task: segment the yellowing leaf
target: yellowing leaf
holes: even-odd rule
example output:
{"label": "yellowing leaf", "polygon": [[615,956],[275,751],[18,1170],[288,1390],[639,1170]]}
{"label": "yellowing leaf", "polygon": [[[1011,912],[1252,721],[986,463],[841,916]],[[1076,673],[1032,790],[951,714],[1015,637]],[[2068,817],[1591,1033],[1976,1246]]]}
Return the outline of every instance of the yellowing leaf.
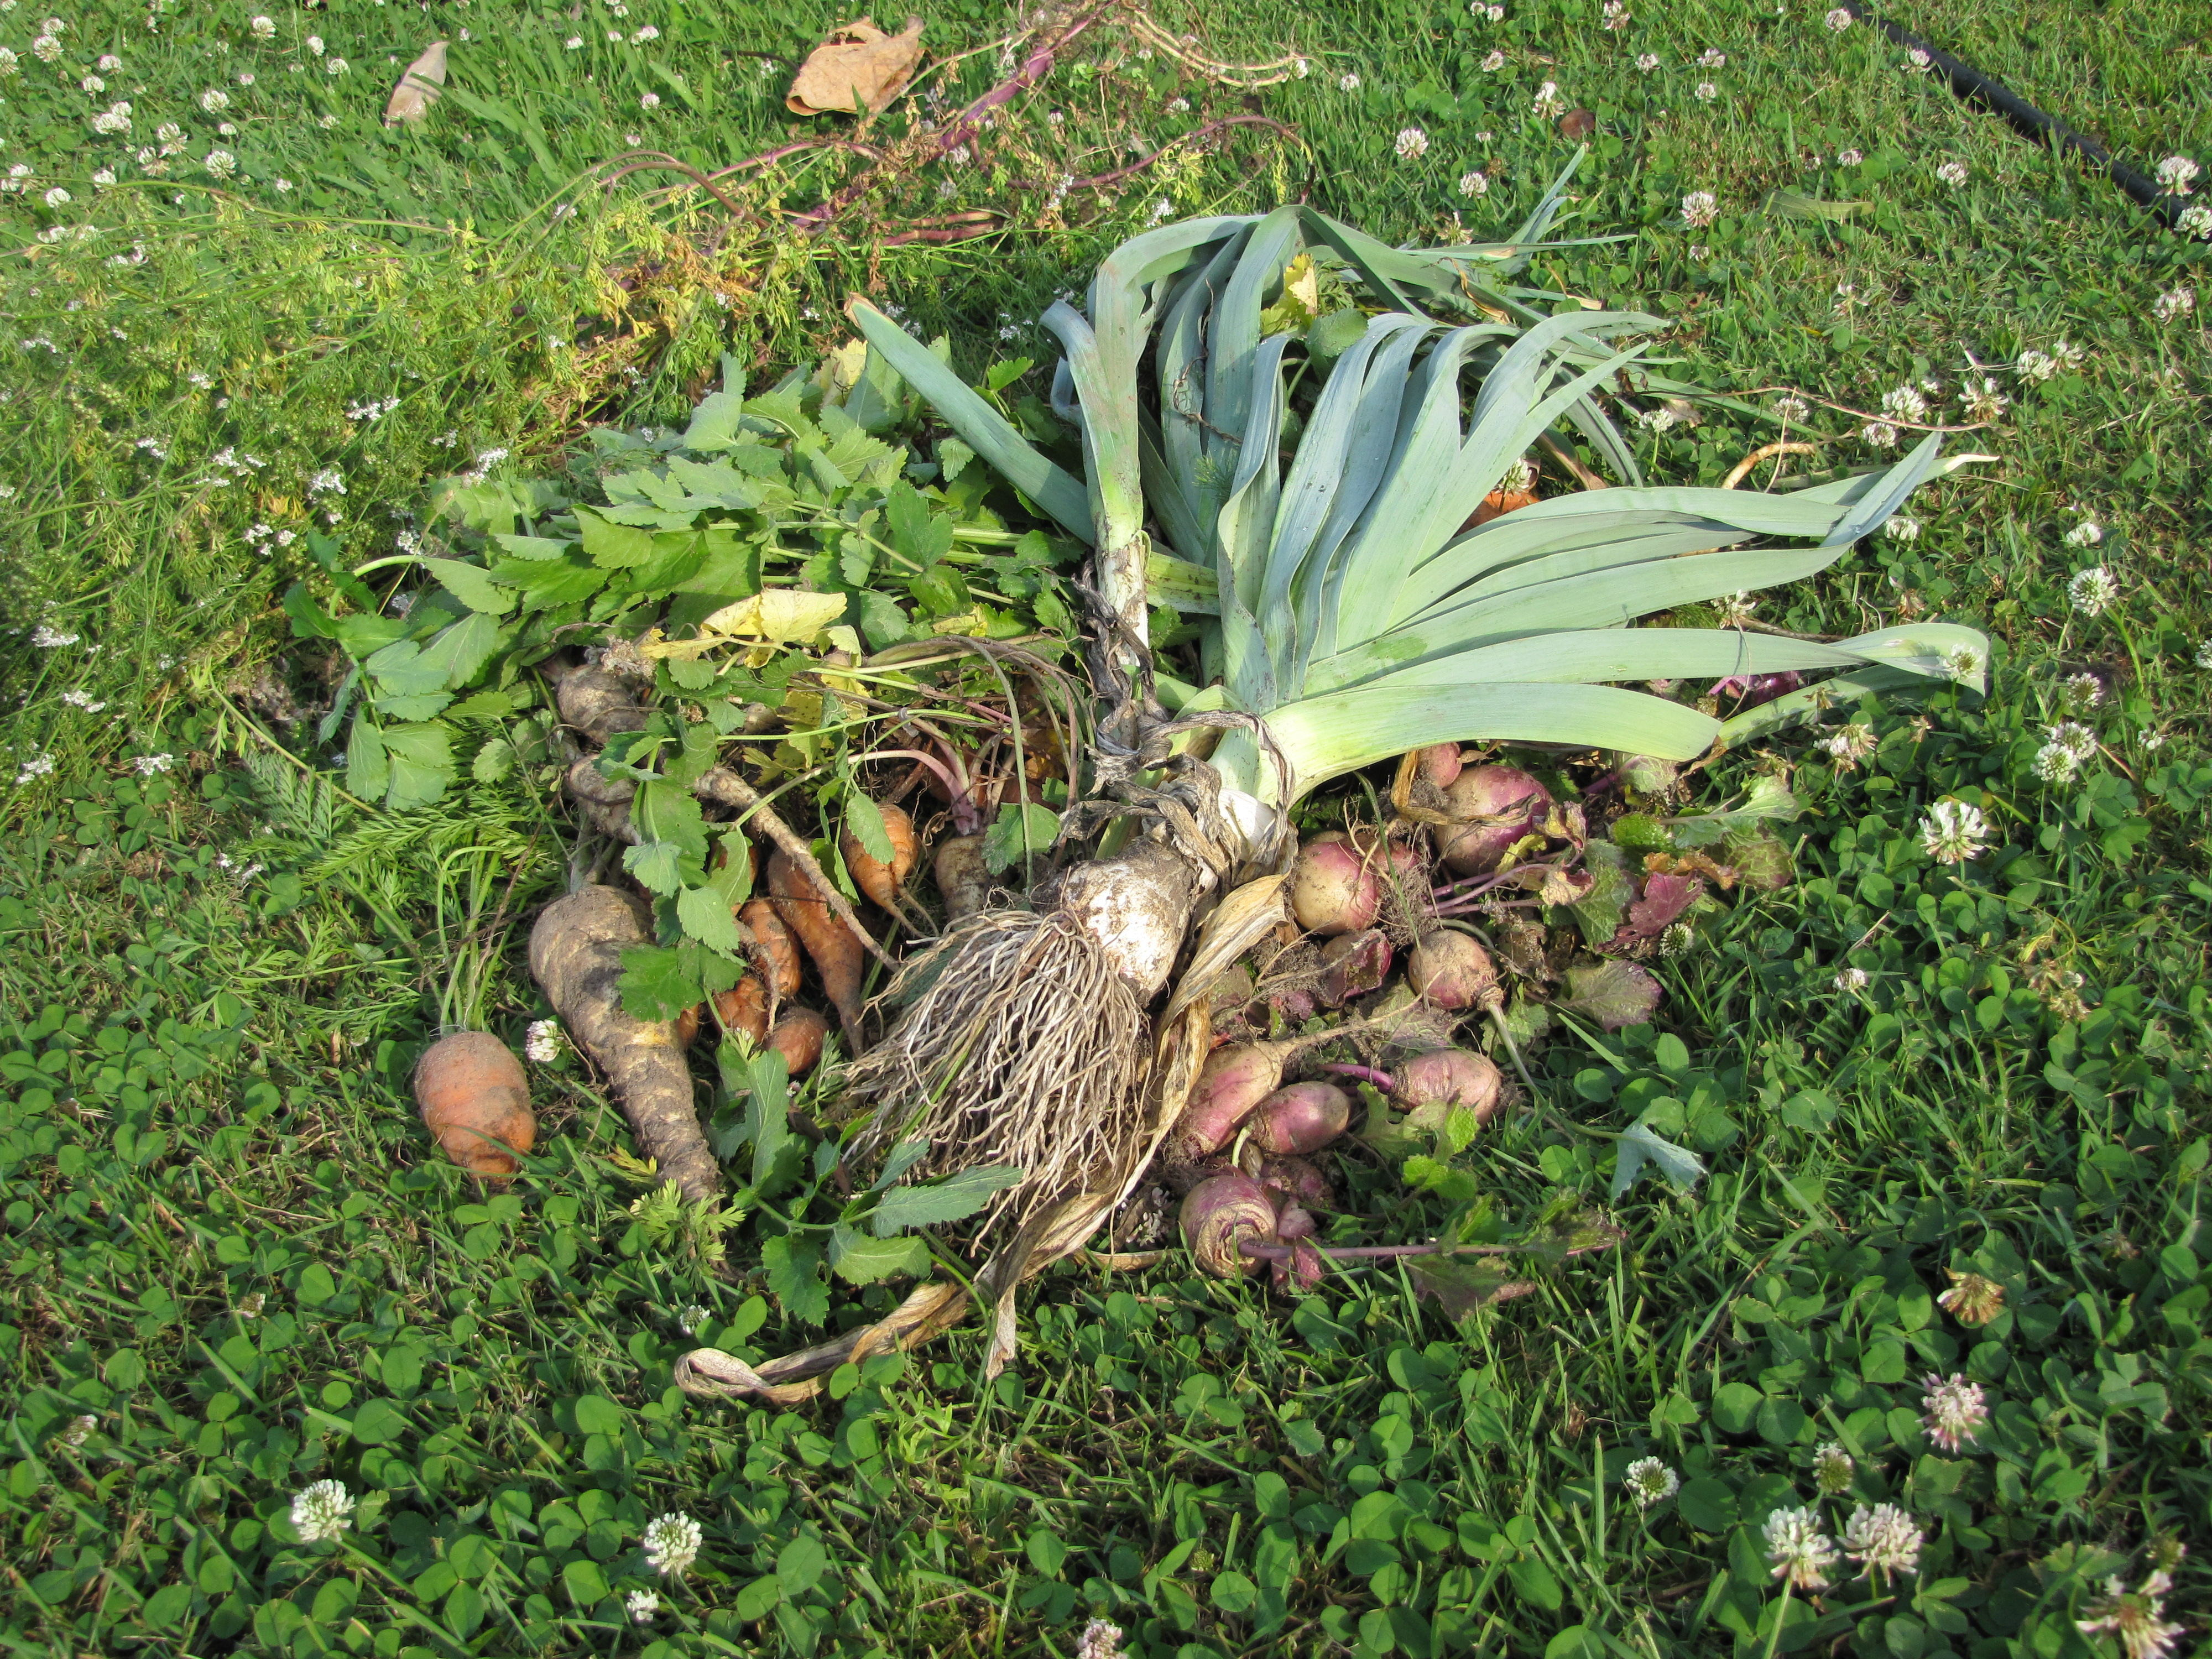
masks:
{"label": "yellowing leaf", "polygon": [[794,589],[769,589],[724,607],[702,620],[698,637],[685,641],[649,640],[640,647],[642,653],[652,658],[694,659],[734,640],[774,644],[811,641],[843,616],[848,601],[842,593],[819,594]]}

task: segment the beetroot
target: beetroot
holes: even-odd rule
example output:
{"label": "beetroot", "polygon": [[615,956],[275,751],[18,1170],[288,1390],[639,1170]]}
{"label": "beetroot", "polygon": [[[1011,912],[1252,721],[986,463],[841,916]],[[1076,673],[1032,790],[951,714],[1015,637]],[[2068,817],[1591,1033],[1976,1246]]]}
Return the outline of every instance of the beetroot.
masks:
{"label": "beetroot", "polygon": [[1451,928],[1439,928],[1425,936],[1412,952],[1407,963],[1407,979],[1415,992],[1437,1006],[1455,1011],[1488,1006],[1498,998],[1497,972],[1487,952],[1477,940]]}
{"label": "beetroot", "polygon": [[1310,840],[1300,851],[1290,882],[1292,910],[1299,927],[1310,933],[1331,935],[1357,932],[1371,926],[1380,908],[1381,889],[1377,870],[1343,832],[1329,832]]}
{"label": "beetroot", "polygon": [[[1396,1093],[1400,1099],[1416,1109],[1415,1116],[1420,1116],[1419,1108],[1462,1106],[1471,1109],[1480,1121],[1487,1122],[1499,1109],[1503,1079],[1497,1066],[1482,1054],[1450,1048],[1418,1054],[1395,1069]],[[1442,1109],[1434,1114],[1440,1124]]]}
{"label": "beetroot", "polygon": [[1394,957],[1388,937],[1377,929],[1333,937],[1321,950],[1325,972],[1317,991],[1321,1001],[1332,1007],[1379,988],[1389,974]]}
{"label": "beetroot", "polygon": [[1327,1082],[1308,1082],[1278,1090],[1259,1103],[1248,1121],[1253,1142],[1268,1153],[1302,1154],[1319,1150],[1340,1136],[1349,1123],[1351,1102],[1345,1091]]}
{"label": "beetroot", "polygon": [[1537,779],[1516,769],[1484,765],[1462,773],[1445,793],[1452,817],[1461,822],[1438,830],[1440,850],[1445,864],[1458,875],[1480,874],[1496,871],[1510,849],[1542,824],[1552,800]]}

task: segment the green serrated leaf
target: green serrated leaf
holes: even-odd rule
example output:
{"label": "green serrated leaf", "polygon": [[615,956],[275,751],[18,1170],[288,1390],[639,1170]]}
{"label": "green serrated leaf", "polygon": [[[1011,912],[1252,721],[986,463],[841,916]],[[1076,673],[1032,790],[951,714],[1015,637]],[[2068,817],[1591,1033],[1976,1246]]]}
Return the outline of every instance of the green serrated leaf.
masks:
{"label": "green serrated leaf", "polygon": [[653,557],[655,550],[653,533],[648,529],[614,522],[611,518],[581,507],[576,511],[585,552],[601,570],[624,568],[642,565]]}
{"label": "green serrated leaf", "polygon": [[822,1255],[814,1245],[790,1234],[766,1239],[761,1251],[769,1291],[789,1316],[809,1325],[821,1325],[830,1311],[829,1289],[822,1276]]}
{"label": "green serrated leaf", "polygon": [[1001,874],[1026,859],[1043,854],[1049,848],[1059,832],[1060,817],[1048,808],[1032,803],[1022,805],[1003,805],[996,819],[986,834],[982,852],[987,866],[995,874]]}
{"label": "green serrated leaf", "polygon": [[830,1240],[829,1261],[837,1275],[855,1285],[866,1285],[899,1273],[918,1278],[928,1273],[931,1259],[927,1242],[918,1237],[872,1238],[840,1223],[834,1228]]}
{"label": "green serrated leaf", "polygon": [[897,1143],[885,1159],[882,1170],[868,1190],[880,1193],[891,1187],[929,1152],[930,1144],[926,1139],[908,1139]]}
{"label": "green serrated leaf", "polygon": [[390,770],[382,734],[366,708],[356,711],[349,735],[347,754],[347,788],[362,799],[374,800],[382,796],[389,784]]}
{"label": "green serrated leaf", "polygon": [[450,592],[474,612],[500,616],[513,609],[518,597],[511,587],[496,582],[479,566],[456,560],[433,557],[422,560],[423,564]]}
{"label": "green serrated leaf", "polygon": [[1690,1193],[1707,1171],[1702,1160],[1695,1154],[1672,1144],[1639,1121],[1625,1131],[1616,1143],[1616,1166],[1611,1189],[1611,1201],[1618,1202],[1649,1164],[1656,1169],[1679,1192]]}
{"label": "green serrated leaf", "polygon": [[422,671],[440,672],[444,687],[455,690],[467,684],[510,636],[492,615],[480,610],[472,611],[437,635],[424,649],[416,665]]}
{"label": "green serrated leaf", "polygon": [[451,750],[449,728],[439,724],[392,726],[382,732],[392,773],[384,805],[392,811],[405,811],[440,799],[456,773]]}
{"label": "green serrated leaf", "polygon": [[877,803],[855,784],[849,784],[845,795],[846,823],[860,842],[863,850],[879,864],[889,865],[894,857],[894,849],[882,811]]}
{"label": "green serrated leaf", "polygon": [[764,1046],[748,1058],[747,1078],[750,1091],[747,1123],[754,1153],[751,1184],[757,1188],[764,1185],[772,1171],[777,1154],[791,1138],[788,1125],[788,1076],[786,1060],[778,1050]]}
{"label": "green serrated leaf", "polygon": [[676,895],[678,920],[685,934],[716,953],[733,960],[740,959],[744,941],[729,904],[713,887],[685,886]]}
{"label": "green serrated leaf", "polygon": [[635,1018],[650,1021],[670,1021],[703,1000],[704,991],[700,979],[679,950],[644,945],[625,948],[621,954],[623,972],[617,985],[624,1011]]}
{"label": "green serrated leaf", "polygon": [[663,897],[674,896],[685,890],[681,872],[684,849],[673,842],[650,841],[624,848],[622,860],[623,868],[650,892]]}
{"label": "green serrated leaf", "polygon": [[932,1225],[962,1218],[981,1209],[995,1194],[1020,1182],[1024,1172],[1011,1166],[994,1165],[968,1169],[930,1185],[896,1187],[886,1193],[871,1218],[878,1237],[888,1237],[905,1228]]}

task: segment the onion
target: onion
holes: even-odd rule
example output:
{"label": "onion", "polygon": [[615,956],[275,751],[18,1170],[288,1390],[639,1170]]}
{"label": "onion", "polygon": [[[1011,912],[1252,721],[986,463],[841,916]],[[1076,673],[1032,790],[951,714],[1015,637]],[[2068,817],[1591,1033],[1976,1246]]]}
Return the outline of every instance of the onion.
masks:
{"label": "onion", "polygon": [[[1455,825],[1439,830],[1440,849],[1445,864],[1454,872],[1462,875],[1485,873],[1496,870],[1507,852],[1543,822],[1552,799],[1538,780],[1523,771],[1502,766],[1482,766],[1462,773],[1445,794]],[[1503,823],[1477,823],[1473,820],[1504,818]]]}
{"label": "onion", "polygon": [[1476,939],[1451,928],[1439,928],[1425,936],[1412,952],[1407,963],[1407,981],[1418,994],[1441,1008],[1455,1011],[1488,1006],[1498,999],[1498,975],[1488,954]]}
{"label": "onion", "polygon": [[1376,869],[1343,832],[1329,832],[1311,839],[1300,851],[1291,877],[1291,906],[1298,925],[1308,932],[1329,935],[1356,932],[1371,926],[1381,906],[1381,887]]}
{"label": "onion", "polygon": [[1273,1243],[1277,1234],[1274,1206],[1258,1182],[1243,1174],[1218,1175],[1194,1188],[1185,1199],[1180,1212],[1181,1227],[1186,1241],[1202,1269],[1212,1276],[1224,1278],[1250,1275],[1262,1265],[1259,1259],[1244,1255],[1240,1247],[1244,1242]]}
{"label": "onion", "polygon": [[1399,1099],[1417,1109],[1430,1107],[1439,1109],[1431,1115],[1440,1124],[1444,1109],[1462,1105],[1474,1111],[1479,1121],[1486,1122],[1498,1111],[1503,1079],[1497,1066],[1482,1054],[1448,1048],[1416,1055],[1397,1067],[1395,1073]]}
{"label": "onion", "polygon": [[1394,955],[1388,938],[1379,930],[1370,929],[1359,933],[1336,936],[1322,947],[1321,957],[1326,970],[1317,990],[1321,1001],[1332,1007],[1379,988],[1388,975]]}
{"label": "onion", "polygon": [[1311,1082],[1285,1086],[1265,1097],[1251,1113],[1249,1123],[1253,1141],[1267,1153],[1299,1154],[1320,1150],[1341,1135],[1349,1123],[1351,1102],[1345,1091],[1328,1083]]}

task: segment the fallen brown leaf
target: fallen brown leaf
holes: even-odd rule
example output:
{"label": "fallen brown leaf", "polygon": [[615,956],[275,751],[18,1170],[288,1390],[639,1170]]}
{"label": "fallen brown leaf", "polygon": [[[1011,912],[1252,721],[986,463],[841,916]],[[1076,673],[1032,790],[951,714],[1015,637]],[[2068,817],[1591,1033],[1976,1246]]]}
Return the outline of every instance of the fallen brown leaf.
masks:
{"label": "fallen brown leaf", "polygon": [[1595,130],[1595,123],[1593,112],[1586,108],[1578,107],[1569,111],[1559,119],[1558,127],[1562,136],[1570,140],[1578,142],[1589,137]]}
{"label": "fallen brown leaf", "polygon": [[448,43],[440,40],[433,43],[404,71],[388,102],[383,120],[386,126],[417,123],[424,118],[430,105],[441,96],[447,75]]}
{"label": "fallen brown leaf", "polygon": [[826,40],[811,52],[801,66],[787,96],[787,106],[799,114],[880,112],[906,88],[920,63],[922,20],[910,16],[902,33],[889,36],[866,16],[832,30]]}

